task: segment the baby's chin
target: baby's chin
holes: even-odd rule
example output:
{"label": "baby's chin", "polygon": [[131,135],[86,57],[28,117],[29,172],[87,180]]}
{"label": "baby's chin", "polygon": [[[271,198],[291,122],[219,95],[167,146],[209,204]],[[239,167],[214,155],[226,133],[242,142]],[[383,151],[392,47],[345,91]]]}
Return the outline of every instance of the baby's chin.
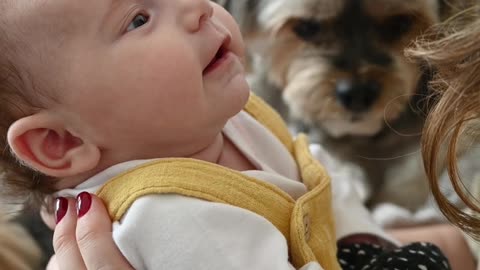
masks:
{"label": "baby's chin", "polygon": [[225,103],[228,104],[227,110],[229,110],[229,116],[232,117],[239,113],[242,109],[243,110],[249,99],[251,91],[246,79],[245,76],[238,75],[232,79],[232,86],[224,90],[229,91],[225,93],[225,99],[229,100]]}
{"label": "baby's chin", "polygon": [[232,79],[232,83],[234,84],[237,89],[233,89],[238,96],[239,103],[242,104],[241,107],[242,108],[245,106],[248,101],[251,91],[251,89],[245,74],[238,74],[240,75],[236,76]]}

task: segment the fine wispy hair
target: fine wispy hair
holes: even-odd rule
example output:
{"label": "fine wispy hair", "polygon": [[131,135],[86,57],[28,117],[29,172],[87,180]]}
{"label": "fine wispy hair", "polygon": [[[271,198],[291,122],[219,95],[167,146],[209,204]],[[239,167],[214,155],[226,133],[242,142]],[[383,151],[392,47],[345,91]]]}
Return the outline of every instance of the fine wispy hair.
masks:
{"label": "fine wispy hair", "polygon": [[[449,220],[458,225],[476,239],[480,239],[480,206],[478,200],[472,196],[468,186],[462,182],[461,175],[458,165],[458,158],[459,152],[463,151],[465,140],[474,139],[479,135],[480,101],[480,23],[479,8],[475,7],[462,12],[434,28],[425,36],[417,41],[413,47],[407,51],[407,55],[436,69],[436,74],[429,87],[434,91],[435,105],[428,117],[425,124],[422,142],[422,151],[425,169],[428,176],[430,187],[440,209]],[[450,180],[455,191],[470,211],[465,210],[449,201],[442,191],[439,179],[439,167],[446,163]]]}

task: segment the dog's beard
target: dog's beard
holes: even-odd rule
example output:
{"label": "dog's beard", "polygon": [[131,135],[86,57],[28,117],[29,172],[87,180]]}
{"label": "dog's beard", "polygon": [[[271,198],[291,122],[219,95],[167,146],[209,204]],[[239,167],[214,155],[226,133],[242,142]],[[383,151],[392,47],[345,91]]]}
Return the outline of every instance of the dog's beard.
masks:
{"label": "dog's beard", "polygon": [[345,78],[348,74],[338,72],[330,67],[328,61],[321,57],[297,58],[292,59],[286,72],[282,96],[284,102],[288,105],[292,117],[311,126],[318,126],[325,130],[328,134],[334,137],[339,137],[347,135],[362,136],[373,136],[398,118],[402,112],[408,109],[409,103],[416,89],[420,73],[417,66],[408,62],[401,55],[393,56],[394,64],[387,70],[374,71],[367,76],[381,80],[382,88],[379,99],[375,102],[369,110],[361,113],[349,111],[342,106],[335,96],[335,85],[338,79]]}
{"label": "dog's beard", "polygon": [[[417,90],[418,81],[421,73],[417,64],[409,62],[405,59],[403,49],[424,30],[438,19],[436,0],[402,1],[363,1],[358,16],[379,15],[365,20],[346,15],[358,10],[352,8],[349,1],[315,0],[299,0],[295,1],[279,0],[262,0],[263,6],[258,12],[259,29],[263,29],[268,34],[262,35],[265,39],[264,47],[259,52],[265,61],[265,68],[269,81],[282,91],[269,94],[280,94],[290,113],[287,118],[302,122],[311,128],[319,127],[334,138],[348,135],[359,136],[373,136],[400,117],[401,113],[407,110],[412,97]],[[335,84],[341,79],[362,84],[372,81],[380,86],[380,92],[372,103],[359,110],[341,104],[335,91]],[[359,48],[369,48],[374,54],[362,55],[366,51],[358,50],[359,54],[354,54],[356,67],[335,67],[331,57],[341,56],[348,51],[349,46],[355,46],[359,44],[350,42],[350,35],[343,32],[355,30],[357,25],[365,40]],[[383,40],[385,32],[382,27],[372,22],[381,18],[389,23],[388,18],[400,18],[399,22],[412,23],[411,28],[400,33],[390,41]],[[298,35],[295,28],[299,21],[318,21],[318,32],[313,30],[312,34],[321,33],[318,40],[310,40]],[[385,64],[370,61],[372,55],[382,54],[391,59],[391,63]],[[352,24],[348,29],[342,24],[333,24],[337,19]],[[371,70],[363,73],[362,61],[369,62],[371,66],[365,68]],[[392,23],[391,33],[397,33],[396,23]],[[362,23],[371,24],[371,28],[363,28]],[[372,34],[364,29],[378,31]]]}

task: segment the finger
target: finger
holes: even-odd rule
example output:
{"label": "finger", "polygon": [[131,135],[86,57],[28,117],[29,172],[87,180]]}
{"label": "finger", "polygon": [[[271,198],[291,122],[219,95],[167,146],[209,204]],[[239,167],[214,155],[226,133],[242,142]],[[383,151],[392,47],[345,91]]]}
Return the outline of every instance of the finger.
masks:
{"label": "finger", "polygon": [[46,208],[47,207],[42,207],[40,213],[42,219],[46,226],[51,229],[54,230],[56,225],[54,214],[49,212]]}
{"label": "finger", "polygon": [[77,217],[75,203],[73,199],[68,200],[65,198],[58,198],[56,202],[55,213],[57,223],[53,237],[53,244],[56,255],[56,261],[58,269],[85,270],[86,268],[84,264],[79,250],[77,244],[75,232],[77,221]]}
{"label": "finger", "polygon": [[50,259],[46,267],[46,270],[60,270],[57,263],[55,255],[53,255]]}
{"label": "finger", "polygon": [[87,269],[92,270],[100,269],[104,270],[109,269],[133,269],[118,249],[113,240],[112,231],[112,223],[105,207],[100,199],[88,193],[84,192],[77,196],[77,202],[78,216],[76,234],[78,246],[81,253]]}

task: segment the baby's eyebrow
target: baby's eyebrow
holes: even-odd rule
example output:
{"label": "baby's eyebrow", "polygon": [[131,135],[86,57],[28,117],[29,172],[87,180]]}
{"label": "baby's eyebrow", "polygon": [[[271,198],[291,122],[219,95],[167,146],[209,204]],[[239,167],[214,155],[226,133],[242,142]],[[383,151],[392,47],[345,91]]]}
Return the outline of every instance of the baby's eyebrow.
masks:
{"label": "baby's eyebrow", "polygon": [[109,2],[109,5],[108,3],[109,9],[108,7],[109,13],[106,15],[108,15],[112,12],[113,12],[121,6],[127,1],[123,0],[104,0]]}
{"label": "baby's eyebrow", "polygon": [[122,0],[94,0],[97,1],[104,1],[108,2],[107,5],[107,12],[103,18],[102,26],[103,25],[105,25],[109,19],[110,18],[114,15],[116,11],[126,3],[130,1]]}

